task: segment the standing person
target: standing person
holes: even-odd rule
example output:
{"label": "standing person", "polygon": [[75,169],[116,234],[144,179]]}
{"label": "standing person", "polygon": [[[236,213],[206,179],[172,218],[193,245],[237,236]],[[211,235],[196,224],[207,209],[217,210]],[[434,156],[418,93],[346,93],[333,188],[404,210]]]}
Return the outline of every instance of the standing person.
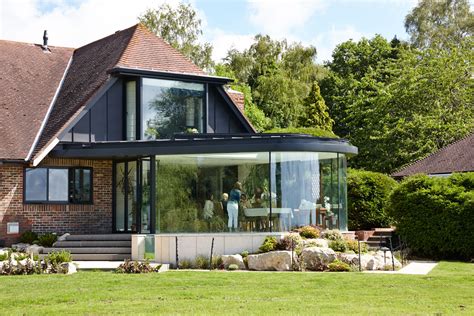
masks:
{"label": "standing person", "polygon": [[229,195],[229,199],[227,203],[227,210],[229,218],[228,221],[228,225],[229,231],[233,231],[232,230],[236,231],[238,227],[238,215],[239,203],[241,198],[242,186],[240,182],[236,182],[234,185],[233,189],[230,191]]}

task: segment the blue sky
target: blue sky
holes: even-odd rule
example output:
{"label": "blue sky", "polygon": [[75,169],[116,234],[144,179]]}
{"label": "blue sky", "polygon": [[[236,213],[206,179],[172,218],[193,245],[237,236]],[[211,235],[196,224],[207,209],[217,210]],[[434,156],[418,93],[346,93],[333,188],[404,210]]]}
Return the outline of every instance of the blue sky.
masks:
{"label": "blue sky", "polygon": [[[338,43],[349,39],[358,40],[362,37],[371,37],[378,33],[390,39],[394,36],[403,39],[407,38],[403,25],[404,17],[417,4],[416,0],[272,0],[229,0],[190,0],[203,22],[204,40],[212,43],[214,47],[214,59],[218,60],[224,56],[228,49],[232,47],[242,50],[251,44],[253,36],[259,33],[268,34],[277,39],[287,38],[290,42],[295,41],[308,45],[315,45],[318,51],[318,61],[330,59],[331,52]],[[41,41],[42,30],[48,29],[51,45],[77,47],[132,25],[137,21],[136,17],[147,8],[159,6],[163,1],[154,0],[0,0],[0,39],[4,39],[37,43]],[[178,0],[167,1],[174,6]]]}

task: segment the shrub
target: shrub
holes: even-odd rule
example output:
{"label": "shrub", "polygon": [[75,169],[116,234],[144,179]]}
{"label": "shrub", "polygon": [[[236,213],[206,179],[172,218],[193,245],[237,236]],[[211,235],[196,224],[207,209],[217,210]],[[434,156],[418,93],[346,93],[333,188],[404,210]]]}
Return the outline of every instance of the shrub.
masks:
{"label": "shrub", "polygon": [[238,265],[236,264],[231,264],[228,266],[228,270],[233,271],[238,270]]}
{"label": "shrub", "polygon": [[52,264],[58,264],[72,261],[72,257],[70,253],[70,252],[63,250],[61,251],[55,251],[51,252],[45,257],[45,261]]}
{"label": "shrub", "polygon": [[43,246],[44,247],[52,247],[53,245],[57,240],[57,235],[52,233],[47,233],[40,236],[39,235],[38,241],[39,245]]}
{"label": "shrub", "polygon": [[349,230],[369,230],[378,227],[389,227],[392,222],[392,220],[388,214],[389,196],[393,189],[397,186],[397,182],[390,177],[381,173],[359,170],[349,169],[347,181],[348,193],[348,226]]}
{"label": "shrub", "polygon": [[191,269],[193,268],[193,264],[191,260],[185,259],[181,259],[183,260],[179,260],[178,267],[181,269]]}
{"label": "shrub", "polygon": [[339,240],[331,240],[328,245],[329,247],[335,251],[340,252],[344,252],[348,249],[346,241],[342,239],[337,239]]}
{"label": "shrub", "polygon": [[16,262],[14,265],[11,256],[8,261],[4,263],[0,269],[0,275],[25,275],[38,274],[43,273],[46,267],[40,262],[36,262],[28,258],[25,263]]}
{"label": "shrub", "polygon": [[390,197],[390,212],[396,222],[397,232],[404,240],[414,255],[436,259],[440,258],[455,259],[469,259],[474,257],[474,239],[472,233],[474,229],[474,173],[456,174],[446,178],[418,175],[406,178],[393,192]]}
{"label": "shrub", "polygon": [[328,267],[330,271],[335,272],[346,272],[351,271],[351,269],[350,265],[337,259],[336,260],[329,264]]}
{"label": "shrub", "polygon": [[265,252],[269,252],[275,250],[276,250],[278,242],[277,241],[276,237],[272,236],[266,236],[264,241],[262,245],[259,248],[260,252],[265,253]]}
{"label": "shrub", "polygon": [[318,128],[293,127],[290,127],[286,128],[274,128],[266,131],[263,133],[279,133],[300,134],[304,134],[313,136],[317,137],[332,138],[339,138],[333,132]]}
{"label": "shrub", "polygon": [[212,269],[224,269],[223,260],[221,256],[213,256],[212,259]]}
{"label": "shrub", "polygon": [[298,229],[299,235],[304,238],[310,239],[314,239],[319,237],[320,236],[320,232],[318,228],[308,225]]}
{"label": "shrub", "polygon": [[120,264],[118,268],[114,271],[117,273],[137,274],[142,273],[147,273],[158,272],[161,266],[160,265],[156,267],[152,267],[148,261],[143,262],[133,261],[126,259],[124,263]]}
{"label": "shrub", "polygon": [[[355,252],[356,253],[360,252],[359,251],[358,241],[356,240],[348,240],[346,241],[347,249],[350,250],[351,250]],[[367,253],[368,251],[368,247],[366,243],[364,242],[362,242],[360,243],[361,253]]]}
{"label": "shrub", "polygon": [[250,252],[246,250],[241,252],[241,256],[244,258],[248,257],[249,253]]}
{"label": "shrub", "polygon": [[9,256],[7,252],[6,253],[0,254],[0,261],[3,261],[9,258]]}
{"label": "shrub", "polygon": [[25,231],[25,232],[21,234],[20,238],[20,242],[29,244],[33,244],[34,242],[38,240],[38,236],[37,233],[30,231]]}
{"label": "shrub", "polygon": [[301,236],[297,233],[289,233],[279,240],[276,248],[279,250],[295,250],[299,248],[302,248],[302,241],[303,243]]}
{"label": "shrub", "polygon": [[343,236],[340,232],[339,230],[326,230],[325,232],[324,230],[323,236],[325,239],[332,240],[344,240]]}
{"label": "shrub", "polygon": [[209,269],[209,258],[203,255],[199,255],[195,258],[193,267],[197,269]]}

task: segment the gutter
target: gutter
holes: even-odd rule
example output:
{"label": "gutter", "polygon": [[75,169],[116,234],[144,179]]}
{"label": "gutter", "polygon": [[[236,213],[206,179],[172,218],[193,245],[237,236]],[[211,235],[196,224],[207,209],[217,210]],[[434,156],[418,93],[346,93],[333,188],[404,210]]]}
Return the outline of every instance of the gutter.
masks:
{"label": "gutter", "polygon": [[48,110],[42,123],[39,130],[29,151],[26,158],[25,157],[24,162],[28,162],[31,158],[34,150],[38,143],[41,135],[43,132],[50,115],[63,84],[68,71],[72,63],[74,52],[73,52],[66,67],[62,77],[49,106]]}

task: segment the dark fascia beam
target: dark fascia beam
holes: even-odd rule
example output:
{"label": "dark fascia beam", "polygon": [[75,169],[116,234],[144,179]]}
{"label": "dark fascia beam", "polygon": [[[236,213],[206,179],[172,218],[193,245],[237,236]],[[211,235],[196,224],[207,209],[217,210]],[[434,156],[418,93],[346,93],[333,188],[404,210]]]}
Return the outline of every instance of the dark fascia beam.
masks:
{"label": "dark fascia beam", "polygon": [[345,141],[313,138],[306,137],[276,138],[269,138],[265,137],[260,139],[256,138],[248,139],[216,139],[170,140],[140,141],[130,142],[125,141],[117,142],[106,142],[86,144],[63,144],[56,149],[51,156],[61,157],[101,159],[114,159],[140,157],[155,155],[184,154],[227,153],[252,152],[287,152],[291,151],[326,152],[342,153],[350,155],[355,155],[358,151],[357,147],[351,145]]}
{"label": "dark fascia beam", "polygon": [[197,75],[191,74],[170,72],[158,71],[153,71],[142,69],[131,68],[121,67],[116,67],[112,69],[111,68],[110,73],[114,75],[139,76],[161,79],[178,80],[190,82],[209,83],[224,85],[233,82],[234,80],[229,78],[223,77],[203,75]]}

